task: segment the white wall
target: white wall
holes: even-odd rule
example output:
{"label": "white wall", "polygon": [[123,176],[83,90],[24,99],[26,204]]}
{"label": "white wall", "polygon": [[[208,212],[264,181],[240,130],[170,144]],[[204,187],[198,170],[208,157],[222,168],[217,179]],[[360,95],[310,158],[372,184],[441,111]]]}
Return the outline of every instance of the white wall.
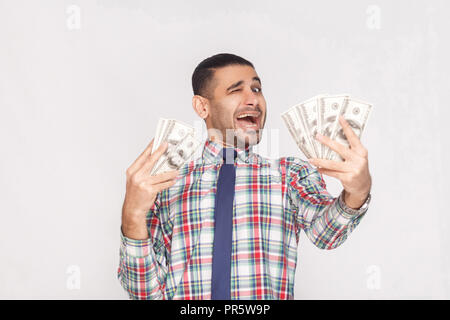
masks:
{"label": "white wall", "polygon": [[[202,59],[220,52],[236,53],[253,62],[262,80],[269,111],[267,128],[280,128],[280,154],[301,156],[278,115],[292,105],[320,93],[349,93],[374,104],[374,111],[362,139],[368,150],[373,183],[373,201],[367,215],[345,244],[333,251],[318,250],[301,234],[295,293],[297,299],[333,299],[450,298],[450,219],[446,204],[449,158],[447,124],[449,115],[449,3],[445,1],[207,1],[82,0],[62,1],[0,1],[0,298],[122,299],[127,297],[117,280],[120,215],[125,187],[125,170],[143,150],[153,135],[158,117],[172,117],[192,123],[197,119],[190,105],[192,94],[190,78],[195,67]],[[326,178],[330,192],[337,195],[341,189],[338,181]],[[69,286],[79,270],[80,288]]]}

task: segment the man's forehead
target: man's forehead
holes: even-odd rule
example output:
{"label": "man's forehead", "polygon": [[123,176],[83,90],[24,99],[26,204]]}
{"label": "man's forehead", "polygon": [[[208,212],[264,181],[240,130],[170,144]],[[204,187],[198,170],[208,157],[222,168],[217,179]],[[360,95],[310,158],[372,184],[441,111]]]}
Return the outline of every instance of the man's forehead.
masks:
{"label": "man's forehead", "polygon": [[256,81],[260,81],[255,69],[250,66],[244,65],[232,65],[221,68],[217,69],[214,75],[215,80],[218,81],[218,86],[227,88],[228,86],[233,84],[239,81],[250,82]]}

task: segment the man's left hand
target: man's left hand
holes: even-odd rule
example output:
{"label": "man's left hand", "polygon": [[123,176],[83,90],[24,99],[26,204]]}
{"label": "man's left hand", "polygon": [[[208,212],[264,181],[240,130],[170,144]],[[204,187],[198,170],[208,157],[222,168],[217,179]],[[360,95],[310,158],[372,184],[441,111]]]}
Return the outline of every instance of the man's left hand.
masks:
{"label": "man's left hand", "polygon": [[339,179],[342,184],[345,191],[344,200],[347,206],[354,209],[361,207],[370,192],[371,186],[371,177],[368,166],[368,150],[363,146],[358,137],[351,128],[347,121],[341,116],[339,116],[339,121],[343,129],[343,131],[349,143],[349,148],[342,144],[332,140],[328,137],[317,134],[316,139],[340,155],[344,160],[344,162],[324,159],[310,158],[309,162],[317,167],[318,171],[323,174]]}

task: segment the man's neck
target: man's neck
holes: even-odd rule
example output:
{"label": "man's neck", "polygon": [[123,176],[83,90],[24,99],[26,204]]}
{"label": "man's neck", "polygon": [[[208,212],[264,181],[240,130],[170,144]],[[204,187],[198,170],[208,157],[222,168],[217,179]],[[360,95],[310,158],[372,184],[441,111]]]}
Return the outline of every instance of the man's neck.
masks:
{"label": "man's neck", "polygon": [[228,143],[220,139],[218,139],[214,136],[210,136],[209,139],[209,140],[214,142],[220,145],[224,148],[235,148],[235,145]]}
{"label": "man's neck", "polygon": [[242,149],[247,149],[251,146],[248,144],[242,145],[238,144],[236,140],[232,143],[225,141],[221,139],[216,138],[216,137],[212,135],[208,137],[209,140],[216,143],[220,145],[224,148],[232,148],[237,149],[235,148]]}

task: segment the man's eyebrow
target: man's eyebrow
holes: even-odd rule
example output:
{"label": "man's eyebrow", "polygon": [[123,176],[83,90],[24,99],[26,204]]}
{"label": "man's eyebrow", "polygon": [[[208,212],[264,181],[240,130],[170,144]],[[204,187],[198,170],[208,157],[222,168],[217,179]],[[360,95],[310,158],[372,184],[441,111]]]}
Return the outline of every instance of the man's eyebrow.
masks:
{"label": "man's eyebrow", "polygon": [[255,76],[255,78],[254,76],[252,80],[254,81],[258,81],[260,84],[261,85],[262,85],[261,81],[259,77]]}
{"label": "man's eyebrow", "polygon": [[[228,87],[226,91],[228,91],[237,87],[243,84],[244,81],[242,80],[239,81],[233,84],[229,87]],[[259,77],[256,76],[252,78],[252,81],[258,81],[260,84],[261,86],[261,81]]]}

